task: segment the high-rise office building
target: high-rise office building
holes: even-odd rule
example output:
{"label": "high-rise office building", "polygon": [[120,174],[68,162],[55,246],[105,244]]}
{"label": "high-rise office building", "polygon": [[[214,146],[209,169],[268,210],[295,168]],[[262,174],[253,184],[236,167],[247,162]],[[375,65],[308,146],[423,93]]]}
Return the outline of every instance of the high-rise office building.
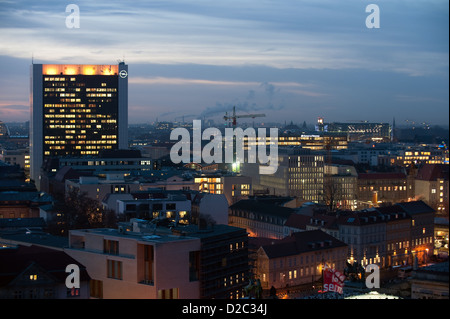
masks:
{"label": "high-rise office building", "polygon": [[58,156],[95,156],[103,149],[128,149],[128,67],[123,61],[116,65],[79,65],[57,64],[33,64],[31,68],[30,109],[31,113],[30,130],[30,176],[40,188],[40,170],[45,157]]}
{"label": "high-rise office building", "polygon": [[259,174],[259,163],[244,163],[241,167],[241,175],[252,177],[252,188],[254,193],[268,194],[272,195],[297,197],[300,201],[309,202],[322,203],[324,199],[324,170],[325,152],[311,150],[299,147],[280,147],[278,150],[278,168],[275,174]]}

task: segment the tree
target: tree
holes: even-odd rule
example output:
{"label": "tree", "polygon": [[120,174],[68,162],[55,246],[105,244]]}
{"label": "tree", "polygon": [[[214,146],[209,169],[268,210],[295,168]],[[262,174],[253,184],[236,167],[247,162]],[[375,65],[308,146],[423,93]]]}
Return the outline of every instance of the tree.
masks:
{"label": "tree", "polygon": [[102,227],[102,208],[96,200],[88,197],[86,193],[80,193],[79,189],[75,188],[68,191],[66,195],[63,208],[65,218],[66,230],[72,229],[91,228]]}
{"label": "tree", "polygon": [[328,207],[329,211],[333,211],[337,209],[337,205],[340,200],[342,200],[342,185],[341,185],[330,175],[326,174],[324,177],[324,197],[325,205]]}

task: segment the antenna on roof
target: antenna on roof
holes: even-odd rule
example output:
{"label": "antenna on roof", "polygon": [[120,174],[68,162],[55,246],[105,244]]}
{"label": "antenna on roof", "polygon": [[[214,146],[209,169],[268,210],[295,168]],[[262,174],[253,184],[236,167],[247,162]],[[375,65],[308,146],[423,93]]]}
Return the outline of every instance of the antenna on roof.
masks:
{"label": "antenna on roof", "polygon": [[123,63],[125,63],[125,57],[124,53],[121,61],[121,59],[117,59],[118,64]]}

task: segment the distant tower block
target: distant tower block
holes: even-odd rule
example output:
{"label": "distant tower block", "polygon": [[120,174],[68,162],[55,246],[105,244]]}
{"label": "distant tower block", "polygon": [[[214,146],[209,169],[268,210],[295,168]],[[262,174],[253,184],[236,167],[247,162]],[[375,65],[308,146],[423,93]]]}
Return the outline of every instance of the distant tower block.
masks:
{"label": "distant tower block", "polygon": [[40,188],[40,170],[45,158],[55,156],[96,156],[102,149],[128,149],[128,67],[123,61],[116,65],[86,65],[50,64],[32,64],[31,68],[30,109],[31,113],[30,130],[30,174],[38,189]]}

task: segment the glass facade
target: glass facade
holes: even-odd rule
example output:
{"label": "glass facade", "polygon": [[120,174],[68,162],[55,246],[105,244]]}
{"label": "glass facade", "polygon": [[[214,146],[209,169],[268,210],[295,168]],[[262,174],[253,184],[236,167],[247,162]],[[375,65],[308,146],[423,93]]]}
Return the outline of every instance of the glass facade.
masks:
{"label": "glass facade", "polygon": [[63,74],[57,75],[43,75],[43,143],[44,156],[87,155],[97,155],[101,149],[118,149],[118,75],[87,75],[83,74],[67,75]]}

